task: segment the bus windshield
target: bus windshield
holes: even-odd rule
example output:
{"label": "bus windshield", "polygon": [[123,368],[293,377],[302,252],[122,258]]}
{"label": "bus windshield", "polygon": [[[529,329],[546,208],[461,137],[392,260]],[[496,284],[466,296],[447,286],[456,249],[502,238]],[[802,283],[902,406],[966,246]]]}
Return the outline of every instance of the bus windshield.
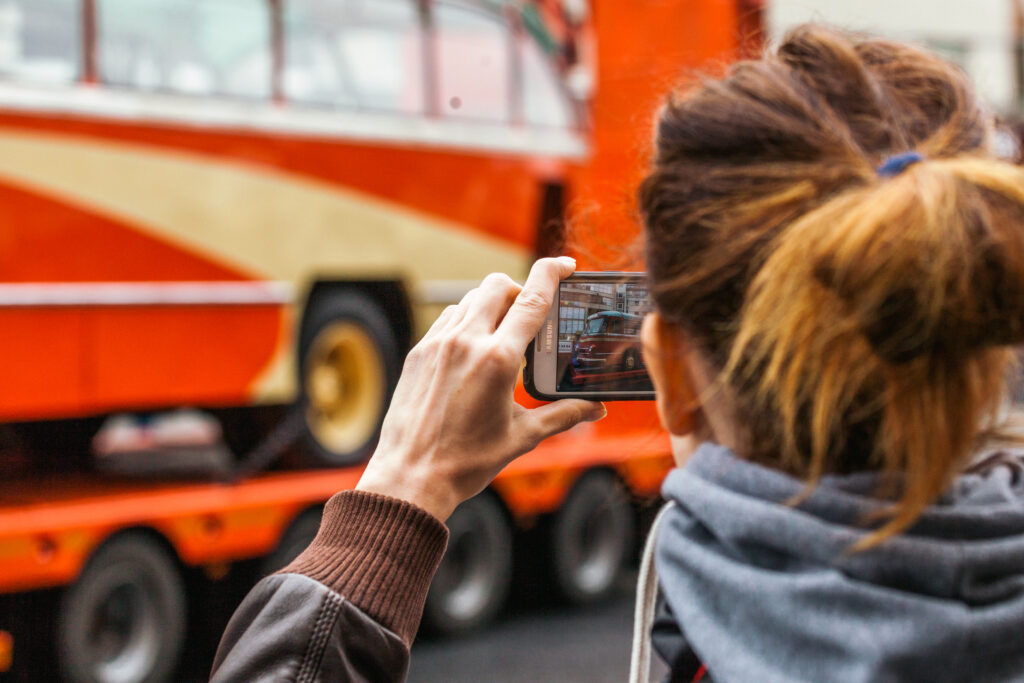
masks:
{"label": "bus windshield", "polygon": [[587,334],[598,334],[606,330],[608,320],[606,317],[600,316],[592,319],[588,322],[587,331],[586,329]]}

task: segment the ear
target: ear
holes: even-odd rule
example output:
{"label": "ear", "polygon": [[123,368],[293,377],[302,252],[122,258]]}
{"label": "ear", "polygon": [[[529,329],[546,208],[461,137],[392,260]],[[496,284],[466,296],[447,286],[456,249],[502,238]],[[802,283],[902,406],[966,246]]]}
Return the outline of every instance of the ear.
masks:
{"label": "ear", "polygon": [[666,321],[656,313],[649,313],[644,320],[642,330],[642,341],[644,361],[656,390],[657,407],[662,424],[671,434],[678,436],[691,434],[695,429],[695,416],[699,408],[696,389],[688,363],[688,339],[680,328]]}

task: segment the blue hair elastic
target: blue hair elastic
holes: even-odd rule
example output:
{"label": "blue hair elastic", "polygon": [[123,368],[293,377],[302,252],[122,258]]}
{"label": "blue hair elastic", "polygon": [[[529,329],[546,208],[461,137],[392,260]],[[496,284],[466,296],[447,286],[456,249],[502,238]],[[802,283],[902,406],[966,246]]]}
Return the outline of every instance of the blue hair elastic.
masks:
{"label": "blue hair elastic", "polygon": [[924,161],[925,157],[917,152],[909,151],[888,157],[876,170],[877,174],[881,177],[886,178],[897,176],[912,164]]}

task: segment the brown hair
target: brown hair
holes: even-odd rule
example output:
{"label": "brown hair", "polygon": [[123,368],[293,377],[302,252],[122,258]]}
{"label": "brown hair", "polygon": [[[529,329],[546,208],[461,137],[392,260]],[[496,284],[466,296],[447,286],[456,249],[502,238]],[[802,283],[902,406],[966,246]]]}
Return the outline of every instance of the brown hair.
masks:
{"label": "brown hair", "polygon": [[[756,61],[739,62],[721,79],[710,79],[670,96],[659,115],[654,166],[639,191],[653,298],[661,316],[681,326],[715,366],[743,433],[735,435],[743,456],[790,472],[814,484],[826,473],[871,469],[893,474],[895,504],[886,523],[859,545],[864,548],[908,527],[963,468],[983,429],[994,420],[1003,396],[1010,344],[1024,340],[1024,171],[990,156],[992,124],[962,72],[942,59],[904,44],[854,37],[818,25],[805,25],[790,33],[775,51]],[[889,156],[912,150],[924,158],[891,178],[876,171]]]}

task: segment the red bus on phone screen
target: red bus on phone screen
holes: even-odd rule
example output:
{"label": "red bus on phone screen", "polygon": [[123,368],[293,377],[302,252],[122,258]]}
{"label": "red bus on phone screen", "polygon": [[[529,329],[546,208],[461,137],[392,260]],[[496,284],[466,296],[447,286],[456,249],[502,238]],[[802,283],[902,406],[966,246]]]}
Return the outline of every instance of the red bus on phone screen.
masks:
{"label": "red bus on phone screen", "polygon": [[590,377],[597,381],[603,376],[613,373],[617,374],[638,372],[644,370],[640,342],[640,328],[642,316],[615,311],[603,311],[590,315],[586,320],[586,324],[575,345],[571,362],[574,369],[574,379],[578,382],[586,382]]}

